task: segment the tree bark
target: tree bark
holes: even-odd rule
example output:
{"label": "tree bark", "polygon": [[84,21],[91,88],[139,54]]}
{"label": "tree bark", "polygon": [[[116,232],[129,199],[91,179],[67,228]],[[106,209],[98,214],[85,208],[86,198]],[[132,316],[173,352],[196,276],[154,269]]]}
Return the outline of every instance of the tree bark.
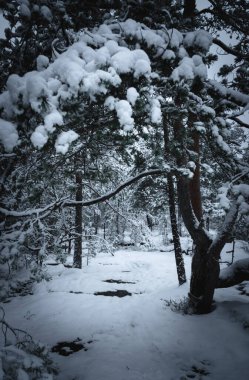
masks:
{"label": "tree bark", "polygon": [[184,0],[184,10],[183,17],[186,18],[191,18],[195,16],[196,5],[196,1],[194,0]]}
{"label": "tree bark", "polygon": [[[186,277],[183,256],[180,241],[179,233],[178,229],[175,204],[176,204],[174,184],[172,174],[168,172],[167,177],[167,186],[168,194],[169,206],[171,225],[172,234],[174,247],[175,257],[177,271],[179,286],[186,282]],[[165,153],[164,151],[165,160],[166,162],[168,158],[169,142],[169,133],[166,119],[163,126],[164,138],[164,145]]]}
{"label": "tree bark", "polygon": [[176,203],[175,198],[175,192],[173,178],[171,174],[167,174],[167,185],[169,204],[171,227],[175,254],[175,258],[178,278],[179,285],[181,285],[186,282],[186,277],[183,256],[180,241],[178,230],[175,203]]}
{"label": "tree bark", "polygon": [[[201,221],[201,220],[203,216],[202,207],[202,203],[200,185],[200,174],[201,176],[200,169],[200,137],[198,132],[194,130],[193,130],[191,134],[192,139],[193,143],[190,149],[194,151],[196,155],[195,164],[196,165],[193,177],[190,182],[189,186],[190,190],[191,201],[194,212],[198,220]],[[189,127],[193,129],[193,124],[191,119]]]}
{"label": "tree bark", "polygon": [[[82,213],[82,207],[81,203],[75,205],[75,232],[76,233],[74,251],[73,263],[73,267],[78,268],[82,268],[82,250],[83,246],[82,237],[82,224],[83,220]],[[82,202],[83,198],[82,189],[82,174],[80,170],[76,170],[75,181],[76,179],[76,202]]]}

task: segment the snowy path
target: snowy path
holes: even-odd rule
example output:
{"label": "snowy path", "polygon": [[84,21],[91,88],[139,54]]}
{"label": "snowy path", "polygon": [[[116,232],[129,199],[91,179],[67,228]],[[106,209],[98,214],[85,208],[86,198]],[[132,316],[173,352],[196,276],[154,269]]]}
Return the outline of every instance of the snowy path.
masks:
{"label": "snowy path", "polygon": [[[58,380],[178,380],[193,378],[197,379],[228,380],[247,380],[249,371],[249,329],[242,328],[246,317],[249,321],[249,297],[240,295],[237,289],[219,290],[216,295],[218,306],[215,312],[206,316],[185,316],[171,311],[169,307],[165,307],[165,299],[178,299],[187,295],[188,285],[178,287],[173,253],[151,252],[147,253],[123,250],[116,253],[114,257],[104,255],[91,260],[90,265],[80,270],[64,268],[62,265],[48,268],[53,277],[52,281],[37,284],[34,295],[23,297],[16,297],[5,307],[8,320],[11,324],[27,330],[37,339],[45,343],[51,347],[62,341],[72,341],[79,338],[86,343],[87,351],[82,350],[65,357],[55,353],[51,354],[58,364],[60,371]],[[126,290],[133,294],[122,298],[101,296],[94,296],[95,292],[111,291]],[[120,280],[133,283],[120,284],[103,282],[107,280]],[[185,256],[185,263],[189,273],[190,258]]]}

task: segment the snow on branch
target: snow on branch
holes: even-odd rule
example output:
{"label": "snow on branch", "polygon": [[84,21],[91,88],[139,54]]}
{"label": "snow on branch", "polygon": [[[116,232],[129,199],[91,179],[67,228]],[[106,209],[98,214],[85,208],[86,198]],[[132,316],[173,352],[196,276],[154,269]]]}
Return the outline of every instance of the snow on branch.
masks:
{"label": "snow on branch", "polygon": [[6,217],[10,217],[23,218],[31,216],[43,217],[47,216],[47,213],[49,213],[54,210],[57,209],[62,206],[67,198],[62,198],[64,199],[59,200],[48,205],[42,208],[28,210],[22,211],[13,211],[5,209],[0,207],[0,214],[4,215]]}
{"label": "snow on branch", "polygon": [[[174,81],[187,80],[193,80],[196,76],[206,80],[207,74],[206,67],[202,59],[211,46],[212,38],[208,32],[200,30],[183,34],[175,29],[164,30],[160,29],[154,30],[147,27],[143,24],[130,19],[123,22],[114,22],[110,24],[103,24],[91,30],[86,30],[78,35],[78,40],[52,62],[50,62],[42,56],[38,57],[39,70],[25,73],[22,77],[15,74],[10,75],[6,84],[7,90],[0,95],[0,104],[2,123],[4,123],[4,134],[0,135],[0,140],[7,152],[11,152],[14,147],[19,143],[19,136],[15,123],[20,114],[24,114],[28,108],[32,114],[36,114],[41,121],[31,133],[31,143],[38,149],[42,149],[49,139],[51,134],[57,131],[55,147],[58,153],[66,154],[69,146],[78,136],[73,131],[61,131],[64,121],[63,106],[83,95],[93,102],[101,99],[101,105],[106,106],[105,102],[110,96],[112,89],[121,86],[123,75],[130,75],[136,83],[142,78],[148,81],[148,85],[156,73],[152,73],[153,59],[159,61],[164,60],[166,65],[172,60],[176,60],[169,75]],[[133,92],[128,94],[128,100],[116,98],[110,103],[117,115],[121,127],[126,131],[130,131],[134,128],[133,108],[137,94]],[[148,113],[152,112],[152,122],[160,122],[160,106],[151,100],[151,109],[148,109]],[[130,48],[130,39],[134,40],[134,46]],[[10,138],[7,129],[11,131],[11,140]],[[139,47],[143,44],[143,50]],[[193,56],[191,50],[195,52]]]}
{"label": "snow on branch", "polygon": [[221,270],[216,288],[225,288],[233,286],[238,284],[244,281],[249,281],[249,259],[243,259],[235,262],[235,263],[228,267]]}
{"label": "snow on branch", "polygon": [[22,211],[13,211],[2,208],[0,208],[0,213],[6,217],[11,217],[22,218],[35,216],[39,218],[44,218],[50,214],[53,211],[61,207],[74,207],[80,204],[84,207],[84,206],[88,206],[92,205],[106,201],[114,196],[124,189],[140,179],[147,176],[154,175],[164,175],[171,169],[166,167],[165,169],[156,169],[145,171],[141,173],[134,177],[133,177],[122,183],[114,190],[100,197],[81,202],[73,201],[68,200],[68,196],[55,202],[51,203],[43,208],[34,209]]}
{"label": "snow on branch", "polygon": [[209,80],[206,85],[213,89],[220,95],[223,97],[227,98],[237,104],[241,106],[242,105],[247,105],[249,102],[249,95],[247,95],[243,93],[224,86],[220,83],[214,80]]}
{"label": "snow on branch", "polygon": [[217,260],[220,258],[216,255],[218,254],[219,255],[222,249],[226,243],[229,236],[232,230],[238,215],[239,210],[239,206],[237,202],[237,198],[236,200],[234,200],[229,209],[225,217],[225,219],[221,228],[218,232],[211,245],[209,248],[208,253],[209,255],[215,257],[213,258]]}

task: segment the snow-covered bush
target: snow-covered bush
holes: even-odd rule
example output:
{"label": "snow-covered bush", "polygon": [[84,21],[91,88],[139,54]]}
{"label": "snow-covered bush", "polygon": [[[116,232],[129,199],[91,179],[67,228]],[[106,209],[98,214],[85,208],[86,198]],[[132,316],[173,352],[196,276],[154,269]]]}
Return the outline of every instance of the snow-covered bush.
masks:
{"label": "snow-covered bush", "polygon": [[131,241],[135,246],[140,248],[143,249],[153,249],[154,247],[152,236],[152,233],[150,229],[143,220],[139,220],[141,221],[136,221],[136,224],[132,226],[131,231],[130,237]]}
{"label": "snow-covered bush", "polygon": [[29,334],[19,329],[11,327],[5,319],[5,314],[3,308],[0,308],[1,316],[0,323],[4,341],[4,347],[0,349],[0,380],[53,380],[53,374],[58,372],[49,355],[48,349],[44,345],[39,342],[35,342]]}

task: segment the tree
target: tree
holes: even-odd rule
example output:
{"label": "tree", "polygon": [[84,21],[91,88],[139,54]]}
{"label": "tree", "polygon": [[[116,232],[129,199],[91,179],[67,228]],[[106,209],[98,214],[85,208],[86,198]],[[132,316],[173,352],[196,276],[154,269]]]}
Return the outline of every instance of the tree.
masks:
{"label": "tree", "polygon": [[[88,120],[92,118],[93,112],[98,118],[92,119],[95,124],[94,133],[98,144],[104,136],[110,136],[110,130],[122,145],[123,137],[127,137],[130,143],[136,144],[136,137],[147,131],[148,139],[156,130],[166,131],[167,139],[167,154],[166,161],[164,149],[157,168],[139,174],[105,195],[86,201],[76,201],[67,200],[53,202],[51,208],[63,207],[88,206],[108,199],[137,180],[149,175],[169,175],[168,184],[174,176],[177,186],[177,196],[181,213],[185,224],[195,244],[190,289],[190,302],[195,312],[208,312],[212,307],[214,290],[218,283],[219,273],[219,256],[233,227],[239,213],[245,214],[248,210],[248,166],[237,156],[238,150],[233,136],[244,139],[243,130],[239,134],[236,129],[241,126],[236,120],[237,112],[248,104],[248,96],[231,88],[223,86],[215,81],[207,80],[207,73],[205,64],[212,41],[212,37],[207,31],[199,29],[189,32],[187,22],[181,19],[180,7],[172,7],[172,15],[165,12],[168,28],[151,20],[147,19],[145,6],[141,17],[136,14],[137,7],[129,7],[130,14],[147,23],[141,23],[135,20],[116,21],[116,18],[106,20],[101,26],[85,31],[78,41],[70,47],[45,69],[39,72],[27,73],[24,77],[10,76],[7,83],[7,90],[0,97],[4,127],[13,133],[14,139],[10,146],[5,134],[1,138],[5,149],[11,151],[17,144],[17,129],[16,124],[22,115],[24,121],[19,124],[19,137],[26,129],[35,148],[42,149],[53,138],[56,152],[67,154],[70,145],[81,135],[85,137],[84,131],[71,129],[65,131],[63,111],[70,116],[82,103],[84,112],[78,108],[78,113]],[[200,179],[200,161],[203,156],[201,141],[205,143],[213,161],[217,160],[235,175],[228,175],[230,182],[222,187],[220,198],[227,208],[227,213],[215,239],[211,239],[204,226],[202,218]],[[229,126],[225,119],[235,117],[235,123]],[[15,215],[10,211],[3,208],[2,213],[7,216]],[[147,7],[151,2],[144,2]],[[16,217],[22,214],[15,212]],[[40,213],[45,212],[45,206]]]}

